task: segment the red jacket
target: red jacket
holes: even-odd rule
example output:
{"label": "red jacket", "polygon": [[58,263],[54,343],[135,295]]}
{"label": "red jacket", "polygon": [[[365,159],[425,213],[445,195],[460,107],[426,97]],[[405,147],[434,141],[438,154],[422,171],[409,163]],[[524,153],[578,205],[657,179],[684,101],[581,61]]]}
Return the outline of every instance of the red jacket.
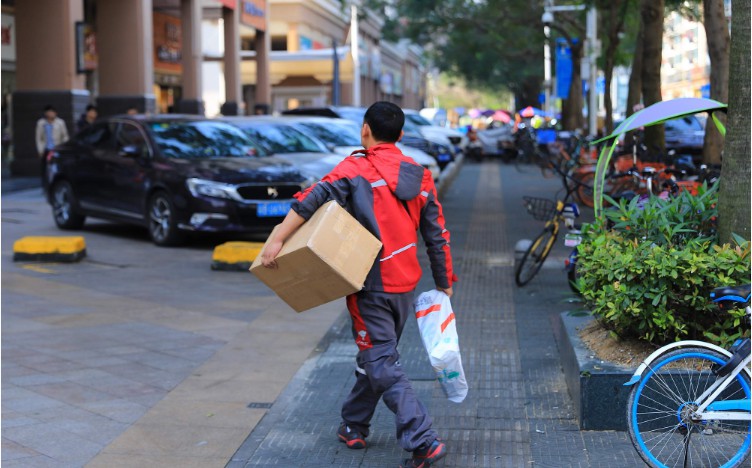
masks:
{"label": "red jacket", "polygon": [[367,150],[360,150],[346,158],[318,183],[303,192],[296,194],[292,209],[307,220],[320,206],[333,199],[344,207],[367,229],[382,242],[383,247],[365,281],[364,290],[397,293],[407,292],[415,289],[422,273],[417,256],[417,231],[420,230],[426,246],[436,287],[449,288],[457,279],[453,272],[450,248],[450,235],[445,226],[442,208],[437,199],[436,189],[430,172],[407,157],[393,144],[379,144]]}

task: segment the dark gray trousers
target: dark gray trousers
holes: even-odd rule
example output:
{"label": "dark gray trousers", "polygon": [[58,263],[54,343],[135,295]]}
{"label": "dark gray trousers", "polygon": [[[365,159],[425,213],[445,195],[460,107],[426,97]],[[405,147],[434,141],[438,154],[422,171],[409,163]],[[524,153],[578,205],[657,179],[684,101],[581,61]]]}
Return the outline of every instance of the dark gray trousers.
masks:
{"label": "dark gray trousers", "polygon": [[380,398],[395,415],[397,441],[404,450],[412,451],[423,445],[432,443],[438,436],[432,428],[432,421],[424,406],[418,399],[400,364],[397,346],[407,319],[413,312],[413,292],[397,294],[363,291],[347,297],[347,304],[352,320],[352,332],[359,349],[356,359],[356,383],[342,406],[342,419],[351,428],[367,436],[373,414]]}

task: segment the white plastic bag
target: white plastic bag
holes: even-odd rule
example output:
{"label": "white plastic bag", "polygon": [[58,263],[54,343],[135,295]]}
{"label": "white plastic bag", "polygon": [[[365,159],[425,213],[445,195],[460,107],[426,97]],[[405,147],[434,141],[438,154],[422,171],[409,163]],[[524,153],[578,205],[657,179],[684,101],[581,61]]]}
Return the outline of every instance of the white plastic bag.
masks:
{"label": "white plastic bag", "polygon": [[436,290],[421,293],[415,301],[415,313],[421,337],[438,380],[450,401],[460,403],[466,398],[468,387],[461,361],[456,322],[449,297],[443,292]]}

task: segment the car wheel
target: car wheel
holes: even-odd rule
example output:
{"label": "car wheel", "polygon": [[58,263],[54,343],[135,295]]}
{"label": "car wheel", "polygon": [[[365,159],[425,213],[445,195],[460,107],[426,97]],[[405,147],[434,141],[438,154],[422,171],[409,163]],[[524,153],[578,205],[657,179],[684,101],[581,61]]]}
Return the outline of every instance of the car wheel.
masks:
{"label": "car wheel", "polygon": [[153,242],[159,246],[171,246],[178,245],[183,239],[182,233],[178,230],[175,210],[172,202],[165,192],[158,192],[151,197],[148,207],[148,224],[149,234]]}
{"label": "car wheel", "polygon": [[85,216],[80,214],[76,210],[78,204],[70,184],[66,181],[59,181],[53,187],[51,193],[51,202],[54,220],[58,228],[66,230],[73,230],[82,228],[85,221]]}

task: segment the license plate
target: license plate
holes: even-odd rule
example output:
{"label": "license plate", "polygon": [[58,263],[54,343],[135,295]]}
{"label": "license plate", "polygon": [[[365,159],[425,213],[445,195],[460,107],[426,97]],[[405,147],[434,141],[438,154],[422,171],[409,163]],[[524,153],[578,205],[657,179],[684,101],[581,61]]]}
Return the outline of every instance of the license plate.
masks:
{"label": "license plate", "polygon": [[451,159],[451,155],[449,154],[439,154],[438,157],[438,161],[441,162],[450,161]]}
{"label": "license plate", "polygon": [[257,217],[282,217],[286,216],[289,211],[291,206],[291,202],[269,202],[265,203],[259,203],[257,206]]}

